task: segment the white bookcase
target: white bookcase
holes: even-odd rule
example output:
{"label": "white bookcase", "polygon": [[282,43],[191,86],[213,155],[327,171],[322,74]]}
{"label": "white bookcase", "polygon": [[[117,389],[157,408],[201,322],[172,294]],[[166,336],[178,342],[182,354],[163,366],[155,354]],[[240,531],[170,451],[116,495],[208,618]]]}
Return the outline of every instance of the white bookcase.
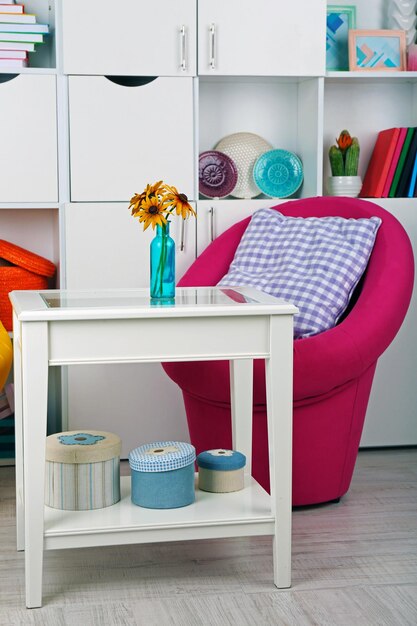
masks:
{"label": "white bookcase", "polygon": [[[326,0],[303,0],[293,3],[270,0],[165,0],[124,0],[122,11],[110,0],[27,0],[25,9],[50,25],[51,35],[18,76],[0,72],[0,127],[2,131],[0,193],[0,236],[52,259],[59,267],[58,286],[71,288],[138,287],[148,284],[148,251],[151,234],[143,232],[127,210],[129,198],[147,183],[162,178],[186,192],[197,210],[198,220],[188,220],[182,230],[174,221],[173,230],[178,246],[178,278],[212,239],[235,222],[263,206],[277,205],[281,200],[262,196],[245,200],[230,197],[220,200],[203,198],[198,195],[198,153],[213,148],[222,137],[235,132],[258,133],[274,147],[290,150],[300,155],[304,168],[304,182],[296,197],[324,195],[329,171],[327,150],[343,127],[360,138],[360,175],[364,175],[378,131],[391,126],[417,126],[417,72],[376,73],[325,72]],[[159,438],[188,438],[181,394],[157,365],[120,368],[88,367],[66,372],[63,395],[68,395],[68,422],[71,427],[99,426],[119,433],[125,442],[124,455],[133,444]],[[417,338],[412,321],[416,314],[415,300],[399,335],[379,363],[361,445],[417,444],[417,423],[414,417],[417,389],[413,379]],[[386,0],[356,0],[358,28],[387,28]],[[412,199],[376,200],[403,222],[417,251],[417,201]],[[22,125],[12,123],[17,116]]]}

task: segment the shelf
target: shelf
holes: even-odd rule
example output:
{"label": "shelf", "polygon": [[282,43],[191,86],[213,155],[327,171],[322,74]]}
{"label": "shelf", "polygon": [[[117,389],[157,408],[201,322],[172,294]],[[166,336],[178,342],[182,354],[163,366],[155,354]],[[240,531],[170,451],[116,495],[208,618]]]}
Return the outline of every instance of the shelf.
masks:
{"label": "shelf", "polygon": [[252,478],[247,477],[244,489],[237,492],[222,494],[207,493],[196,489],[196,502],[190,506],[174,509],[147,509],[132,504],[130,496],[130,476],[122,476],[121,481],[122,498],[120,502],[107,508],[90,511],[64,511],[45,507],[45,549],[52,549],[145,543],[160,541],[171,541],[257,535],[270,535],[274,533],[274,521],[270,507],[270,497]]}
{"label": "shelf", "polygon": [[330,71],[332,72],[327,72],[325,78],[326,82],[335,82],[342,81],[348,83],[361,81],[376,82],[388,82],[392,84],[393,81],[403,83],[417,83],[417,72],[399,71]]}

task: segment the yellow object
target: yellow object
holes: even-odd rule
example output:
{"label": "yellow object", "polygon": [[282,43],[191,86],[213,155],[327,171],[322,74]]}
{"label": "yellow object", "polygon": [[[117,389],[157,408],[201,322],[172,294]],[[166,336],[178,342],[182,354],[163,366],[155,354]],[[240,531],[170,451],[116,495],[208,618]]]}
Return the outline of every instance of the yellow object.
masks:
{"label": "yellow object", "polygon": [[6,330],[0,321],[0,390],[2,389],[6,381],[10,371],[12,362],[13,353],[11,340]]}

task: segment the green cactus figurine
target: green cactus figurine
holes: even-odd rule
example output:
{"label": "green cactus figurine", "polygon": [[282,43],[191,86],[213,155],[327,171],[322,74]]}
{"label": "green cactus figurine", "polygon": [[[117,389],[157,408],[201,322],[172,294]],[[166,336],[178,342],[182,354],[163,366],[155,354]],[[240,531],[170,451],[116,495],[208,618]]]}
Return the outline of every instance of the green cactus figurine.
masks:
{"label": "green cactus figurine", "polygon": [[343,130],[336,141],[337,145],[331,146],[329,150],[329,158],[333,177],[334,176],[358,176],[359,151],[360,153],[359,143],[357,137],[351,137],[350,133],[346,130]]}

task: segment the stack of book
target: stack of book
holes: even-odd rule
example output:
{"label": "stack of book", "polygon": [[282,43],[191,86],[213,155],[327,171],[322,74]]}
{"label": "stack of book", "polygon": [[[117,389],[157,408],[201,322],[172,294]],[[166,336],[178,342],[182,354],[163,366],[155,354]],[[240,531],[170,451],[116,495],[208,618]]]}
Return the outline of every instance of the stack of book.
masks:
{"label": "stack of book", "polygon": [[417,132],[415,127],[401,127],[385,129],[379,132],[364,179],[360,197],[387,197],[391,198],[412,197],[417,197]]}
{"label": "stack of book", "polygon": [[17,4],[4,0],[0,0],[0,69],[4,67],[17,68],[27,67],[28,63],[28,52],[35,52],[35,46],[44,42],[44,36],[48,34],[49,30],[48,25],[42,24],[37,24],[35,15],[25,13],[23,4]]}

